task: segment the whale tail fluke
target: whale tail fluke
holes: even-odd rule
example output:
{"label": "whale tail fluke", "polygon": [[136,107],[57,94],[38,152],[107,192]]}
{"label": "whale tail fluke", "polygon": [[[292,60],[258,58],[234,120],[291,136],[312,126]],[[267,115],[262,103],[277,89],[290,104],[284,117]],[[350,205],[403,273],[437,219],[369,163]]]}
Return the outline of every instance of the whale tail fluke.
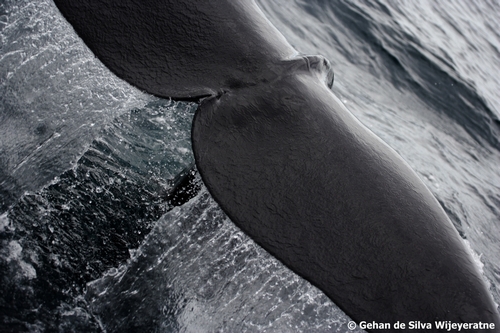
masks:
{"label": "whale tail fluke", "polygon": [[492,322],[500,330],[500,319],[492,298],[463,242],[437,201],[406,163],[390,148],[355,119],[328,88],[333,82],[333,73],[328,62],[321,56],[298,57],[297,53],[267,20],[253,0],[198,1],[192,0],[54,0],[58,8],[97,57],[119,77],[156,96],[201,101],[192,126],[192,143],[198,170],[209,191],[231,219],[260,245],[293,270],[319,288],[356,321],[375,321],[379,322],[448,320],[455,322]]}

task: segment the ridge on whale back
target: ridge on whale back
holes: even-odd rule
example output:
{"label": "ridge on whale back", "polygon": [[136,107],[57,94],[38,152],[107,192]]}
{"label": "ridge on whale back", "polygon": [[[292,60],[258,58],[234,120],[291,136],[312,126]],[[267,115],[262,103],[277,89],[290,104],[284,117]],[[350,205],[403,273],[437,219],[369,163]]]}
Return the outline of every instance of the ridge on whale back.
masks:
{"label": "ridge on whale back", "polygon": [[320,56],[300,57],[279,32],[267,20],[254,1],[244,0],[195,1],[143,0],[55,0],[56,5],[97,57],[118,76],[152,94],[182,100],[200,101],[192,126],[192,141],[197,167],[207,188],[232,221],[264,248],[294,271],[319,288],[356,321],[396,322],[448,320],[454,322],[493,322],[499,332],[500,320],[496,307],[470,253],[437,201],[409,166],[390,148],[354,118],[329,89],[333,81],[333,73],[327,60]]}

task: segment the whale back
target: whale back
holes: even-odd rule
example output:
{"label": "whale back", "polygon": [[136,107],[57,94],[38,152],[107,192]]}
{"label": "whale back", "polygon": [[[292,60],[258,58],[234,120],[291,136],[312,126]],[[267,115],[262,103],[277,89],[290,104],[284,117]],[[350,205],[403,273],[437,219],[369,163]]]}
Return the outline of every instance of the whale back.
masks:
{"label": "whale back", "polygon": [[225,1],[131,0],[95,0],[89,1],[55,0],[56,5],[78,34],[101,61],[118,76],[141,89],[158,96],[186,100],[193,100],[202,96],[213,95],[223,90],[267,80],[276,76],[274,62],[293,56],[296,52],[274,26],[269,23],[254,1],[242,0]]}

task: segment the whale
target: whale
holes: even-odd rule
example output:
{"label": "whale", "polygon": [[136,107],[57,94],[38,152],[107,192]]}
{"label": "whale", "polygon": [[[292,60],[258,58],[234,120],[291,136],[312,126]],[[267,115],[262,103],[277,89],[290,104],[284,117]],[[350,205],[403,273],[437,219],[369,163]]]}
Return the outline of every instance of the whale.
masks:
{"label": "whale", "polygon": [[98,59],[117,76],[148,93],[161,97],[198,103],[191,134],[196,166],[207,189],[229,218],[258,244],[297,274],[318,288],[357,323],[376,323],[366,327],[367,331],[399,331],[395,323],[433,323],[437,321],[471,324],[471,331],[500,332],[500,315],[486,284],[469,250],[439,203],[416,174],[400,156],[352,115],[331,90],[334,78],[332,66],[325,57],[313,55],[300,55],[268,20],[254,0],[79,0],[54,0],[58,9]]}

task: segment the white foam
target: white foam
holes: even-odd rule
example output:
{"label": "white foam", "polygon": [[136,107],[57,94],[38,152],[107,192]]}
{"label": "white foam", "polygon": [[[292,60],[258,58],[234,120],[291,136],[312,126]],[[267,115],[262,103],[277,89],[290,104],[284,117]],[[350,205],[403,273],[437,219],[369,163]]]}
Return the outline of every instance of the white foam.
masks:
{"label": "white foam", "polygon": [[12,240],[14,241],[9,242],[8,249],[9,252],[8,253],[7,257],[4,259],[8,262],[20,260],[22,249],[21,245],[16,241]]}
{"label": "white foam", "polygon": [[0,215],[0,232],[2,232],[6,231],[6,229],[10,230],[14,230],[14,228],[12,226],[8,217],[8,213],[6,212]]}
{"label": "white foam", "polygon": [[35,268],[29,263],[25,262],[22,258],[22,251],[23,249],[19,242],[13,240],[8,243],[7,249],[7,255],[3,259],[8,263],[12,263],[17,264],[18,267],[17,276],[21,278],[33,279],[37,276]]}

